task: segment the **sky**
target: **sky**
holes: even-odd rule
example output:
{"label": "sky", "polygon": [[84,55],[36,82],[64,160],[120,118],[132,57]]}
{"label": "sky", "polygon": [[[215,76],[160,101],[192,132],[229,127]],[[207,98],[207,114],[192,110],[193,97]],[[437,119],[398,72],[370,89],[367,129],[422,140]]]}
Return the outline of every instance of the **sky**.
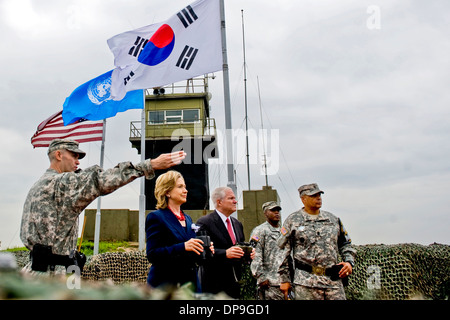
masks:
{"label": "sky", "polygon": [[[449,222],[450,218],[450,71],[448,24],[450,17],[450,3],[445,0],[426,1],[342,0],[257,0],[227,0],[225,4],[232,121],[234,131],[245,130],[245,103],[247,103],[247,124],[254,137],[251,141],[250,189],[262,189],[266,178],[261,172],[263,154],[269,159],[268,183],[279,192],[283,219],[302,206],[297,190],[300,185],[316,182],[324,192],[322,208],[340,217],[355,244],[440,243],[450,244]],[[65,99],[79,85],[113,68],[115,63],[105,40],[117,34],[167,19],[193,1],[181,0],[0,0],[0,33],[3,43],[0,49],[1,76],[0,83],[0,136],[0,233],[1,249],[22,245],[19,236],[23,204],[29,189],[49,166],[45,148],[33,149],[30,140],[40,122],[61,109]],[[130,122],[140,120],[141,110],[129,110],[107,119],[104,168],[110,168],[123,161],[140,162],[140,156],[129,142]],[[139,209],[140,184],[138,180],[102,198],[102,208],[120,208]],[[223,73],[217,71],[209,81],[211,95],[211,117],[215,118],[218,131],[225,132]],[[242,208],[242,190],[248,190],[245,146],[240,134],[233,150],[239,208]],[[210,162],[210,189],[227,184],[226,156]],[[79,145],[87,154],[79,166],[83,168],[100,163],[100,142]],[[259,147],[262,129],[267,130],[266,148]],[[244,61],[243,33],[245,37],[245,66]],[[95,209],[98,203],[94,202],[88,208]]]}

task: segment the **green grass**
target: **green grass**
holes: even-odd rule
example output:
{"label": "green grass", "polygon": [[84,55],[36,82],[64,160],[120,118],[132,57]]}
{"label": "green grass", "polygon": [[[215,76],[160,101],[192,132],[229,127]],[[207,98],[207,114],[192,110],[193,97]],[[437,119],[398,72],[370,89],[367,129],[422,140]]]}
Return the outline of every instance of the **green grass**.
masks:
{"label": "green grass", "polygon": [[9,248],[4,250],[0,250],[0,252],[12,252],[21,251],[25,251],[29,250],[25,247],[16,247],[12,248]]}
{"label": "green grass", "polygon": [[[129,243],[125,241],[109,242],[101,241],[99,244],[99,253],[112,252],[124,252],[126,248],[130,247]],[[94,247],[94,242],[90,241],[84,241],[81,246],[81,253],[83,253],[87,256],[93,255]],[[6,252],[25,251],[29,250],[25,247],[17,247],[13,248],[9,248],[5,250],[0,250]],[[78,248],[80,239],[78,239],[77,250]]]}
{"label": "green grass", "polygon": [[[99,254],[107,252],[124,252],[125,248],[129,247],[129,243],[124,241],[114,242],[105,242],[101,241],[100,243],[99,241]],[[93,255],[94,249],[94,242],[88,241],[84,241],[81,246],[81,253],[85,254],[87,256]],[[79,243],[79,242],[78,242],[77,247],[78,249]]]}

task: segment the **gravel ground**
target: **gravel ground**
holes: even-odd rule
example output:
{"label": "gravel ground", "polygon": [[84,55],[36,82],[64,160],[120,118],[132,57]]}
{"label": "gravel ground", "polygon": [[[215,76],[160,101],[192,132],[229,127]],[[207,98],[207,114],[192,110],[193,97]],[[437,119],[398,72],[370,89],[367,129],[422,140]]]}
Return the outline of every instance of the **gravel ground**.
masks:
{"label": "gravel ground", "polygon": [[27,249],[27,251],[19,251],[11,252],[15,257],[16,259],[17,267],[19,270],[23,268],[30,260],[30,253]]}

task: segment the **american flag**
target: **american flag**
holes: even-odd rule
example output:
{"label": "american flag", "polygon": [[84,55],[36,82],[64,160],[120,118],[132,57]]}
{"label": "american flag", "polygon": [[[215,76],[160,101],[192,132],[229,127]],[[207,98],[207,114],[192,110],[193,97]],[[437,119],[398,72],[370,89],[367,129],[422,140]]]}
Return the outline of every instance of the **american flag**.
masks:
{"label": "american flag", "polygon": [[53,139],[71,139],[80,143],[96,141],[102,141],[103,127],[103,121],[92,121],[80,120],[64,127],[62,115],[62,110],[49,117],[49,118],[39,124],[36,132],[31,139],[31,144],[35,147],[48,147],[50,143]]}

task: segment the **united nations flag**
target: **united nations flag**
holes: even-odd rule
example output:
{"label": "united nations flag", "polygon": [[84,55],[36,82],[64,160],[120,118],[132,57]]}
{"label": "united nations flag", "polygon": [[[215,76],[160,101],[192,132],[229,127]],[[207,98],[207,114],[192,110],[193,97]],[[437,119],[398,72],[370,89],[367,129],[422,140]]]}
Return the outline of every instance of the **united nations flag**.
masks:
{"label": "united nations flag", "polygon": [[115,116],[118,112],[122,112],[131,109],[142,109],[144,104],[144,94],[143,90],[136,90],[128,92],[122,100],[111,100],[111,78],[112,70],[111,70],[83,84],[74,90],[70,96],[66,98],[63,107],[62,117],[65,125],[69,125],[82,119],[93,120],[101,120]]}

